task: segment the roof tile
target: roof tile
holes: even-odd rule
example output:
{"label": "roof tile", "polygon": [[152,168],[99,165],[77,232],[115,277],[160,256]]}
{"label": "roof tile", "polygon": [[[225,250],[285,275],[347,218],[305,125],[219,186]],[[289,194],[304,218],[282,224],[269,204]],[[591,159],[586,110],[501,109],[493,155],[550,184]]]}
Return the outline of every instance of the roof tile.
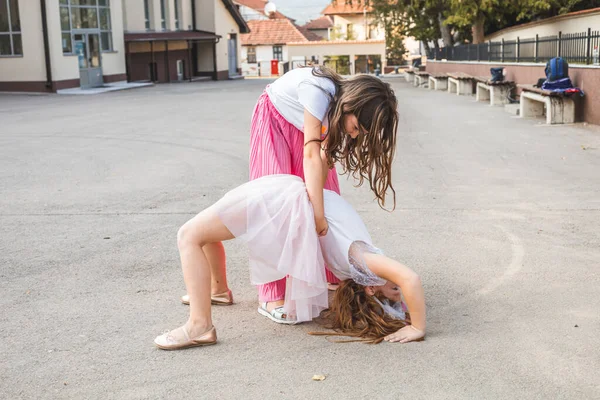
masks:
{"label": "roof tile", "polygon": [[268,20],[253,20],[247,21],[251,31],[249,34],[244,34],[240,35],[242,45],[268,45],[285,44],[289,42],[307,42],[308,40],[290,20],[286,19],[270,19]]}

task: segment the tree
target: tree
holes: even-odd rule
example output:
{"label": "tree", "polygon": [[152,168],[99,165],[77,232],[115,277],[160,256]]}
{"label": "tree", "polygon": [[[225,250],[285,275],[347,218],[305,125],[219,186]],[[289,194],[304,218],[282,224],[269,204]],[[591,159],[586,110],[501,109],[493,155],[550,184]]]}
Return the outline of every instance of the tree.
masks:
{"label": "tree", "polygon": [[471,27],[472,37],[472,43],[477,44],[483,42],[486,29],[486,26],[499,29],[540,18],[546,18],[569,12],[593,7],[598,5],[598,0],[450,0],[450,10],[449,15],[445,22],[461,28]]}

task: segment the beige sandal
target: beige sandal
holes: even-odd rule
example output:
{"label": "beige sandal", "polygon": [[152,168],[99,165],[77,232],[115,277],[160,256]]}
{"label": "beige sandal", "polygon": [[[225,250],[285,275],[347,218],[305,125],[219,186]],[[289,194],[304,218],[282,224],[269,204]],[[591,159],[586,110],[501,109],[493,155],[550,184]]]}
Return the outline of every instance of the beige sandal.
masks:
{"label": "beige sandal", "polygon": [[[227,290],[229,291],[219,294],[211,295],[211,305],[219,305],[228,306],[233,304],[233,296],[231,290]],[[181,297],[181,302],[186,305],[190,304],[189,294],[188,296],[187,294]]]}
{"label": "beige sandal", "polygon": [[176,350],[202,346],[213,345],[217,343],[217,336],[214,326],[204,333],[195,338],[190,338],[185,326],[183,326],[172,331],[166,333],[155,338],[154,343],[159,349],[166,350]]}

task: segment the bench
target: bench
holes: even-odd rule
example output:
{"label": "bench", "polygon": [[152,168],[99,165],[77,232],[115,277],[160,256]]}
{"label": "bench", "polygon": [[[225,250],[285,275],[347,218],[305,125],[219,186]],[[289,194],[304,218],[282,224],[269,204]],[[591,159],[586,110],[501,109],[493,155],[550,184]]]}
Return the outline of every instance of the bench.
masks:
{"label": "bench", "polygon": [[473,87],[474,77],[470,75],[463,73],[448,73],[448,93],[455,93],[458,95],[473,95]]}
{"label": "bench", "polygon": [[430,90],[447,90],[448,86],[448,78],[447,74],[430,74],[428,80],[428,86]]}
{"label": "bench", "polygon": [[404,75],[406,82],[410,83],[414,81],[415,70],[409,69],[404,72]]}
{"label": "bench", "polygon": [[505,81],[493,82],[487,77],[475,77],[476,83],[476,101],[489,101],[491,106],[501,106],[509,103],[508,96],[514,86],[514,82],[510,81]]}
{"label": "bench", "polygon": [[418,71],[420,72],[415,72],[414,81],[414,86],[417,87],[425,86],[428,82],[429,73],[428,73],[424,71]]}
{"label": "bench", "polygon": [[532,85],[518,85],[522,90],[520,98],[520,118],[537,117],[542,117],[545,115],[547,124],[567,124],[575,122],[575,103],[573,99],[560,93],[543,90]]}

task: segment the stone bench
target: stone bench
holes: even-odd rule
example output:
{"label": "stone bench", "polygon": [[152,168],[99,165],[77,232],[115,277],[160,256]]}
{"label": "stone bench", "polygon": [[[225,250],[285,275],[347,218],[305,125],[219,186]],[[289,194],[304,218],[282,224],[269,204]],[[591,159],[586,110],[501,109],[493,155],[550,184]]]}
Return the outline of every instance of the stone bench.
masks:
{"label": "stone bench", "polygon": [[489,101],[491,106],[502,106],[509,103],[508,97],[514,86],[514,82],[510,81],[505,81],[493,82],[487,77],[476,77],[476,101]]}
{"label": "stone bench", "polygon": [[428,88],[431,90],[441,90],[446,91],[448,88],[448,75],[446,74],[430,74],[428,78]]}
{"label": "stone bench", "polygon": [[545,116],[547,124],[567,124],[575,122],[575,103],[573,99],[564,95],[564,94],[543,90],[532,85],[518,85],[522,90],[520,98],[520,118],[541,117]]}
{"label": "stone bench", "polygon": [[415,71],[409,69],[404,72],[404,75],[406,82],[411,83],[414,81]]}
{"label": "stone bench", "polygon": [[455,93],[458,95],[473,95],[473,87],[474,77],[470,75],[463,73],[448,73],[448,93]]}
{"label": "stone bench", "polygon": [[414,81],[414,85],[415,87],[419,87],[427,85],[428,81],[429,73],[428,73],[424,71],[418,71],[420,72],[415,72]]}

